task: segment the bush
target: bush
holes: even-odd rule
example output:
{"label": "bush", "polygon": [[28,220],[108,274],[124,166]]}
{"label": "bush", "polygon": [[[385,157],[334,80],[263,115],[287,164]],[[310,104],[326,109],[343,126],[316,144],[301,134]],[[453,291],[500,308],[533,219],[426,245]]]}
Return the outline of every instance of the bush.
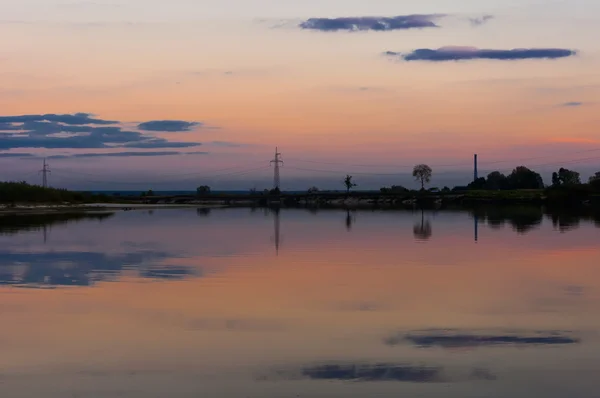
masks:
{"label": "bush", "polygon": [[25,182],[0,182],[0,203],[7,203],[11,204],[18,203],[61,203],[65,202],[72,203],[80,203],[88,201],[106,201],[108,198],[98,195],[94,195],[87,193],[69,191],[64,189],[46,188],[36,185],[32,185]]}

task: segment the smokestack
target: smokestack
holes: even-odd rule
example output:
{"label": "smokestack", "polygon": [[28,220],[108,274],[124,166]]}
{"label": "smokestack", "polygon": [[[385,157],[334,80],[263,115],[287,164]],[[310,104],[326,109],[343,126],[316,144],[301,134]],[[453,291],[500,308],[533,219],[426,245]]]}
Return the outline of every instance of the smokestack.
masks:
{"label": "smokestack", "polygon": [[476,154],[474,154],[474,181],[478,179],[478,155]]}

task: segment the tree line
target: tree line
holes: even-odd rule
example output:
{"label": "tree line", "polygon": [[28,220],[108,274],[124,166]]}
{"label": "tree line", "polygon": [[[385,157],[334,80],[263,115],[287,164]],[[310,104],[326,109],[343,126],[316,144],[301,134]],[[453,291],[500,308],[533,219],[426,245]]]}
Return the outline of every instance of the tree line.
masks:
{"label": "tree line", "polygon": [[[497,171],[492,172],[486,177],[481,177],[469,184],[468,188],[472,189],[495,190],[543,189],[547,188],[540,174],[524,166],[519,166],[512,171],[509,175],[505,175]],[[552,181],[550,187],[573,187],[583,185],[588,185],[596,189],[600,189],[600,172],[596,172],[593,176],[590,177],[586,184],[581,181],[581,173],[561,167],[560,169],[552,174]]]}
{"label": "tree line", "polygon": [[111,199],[106,195],[96,195],[89,193],[69,191],[65,189],[47,188],[37,185],[33,185],[23,182],[0,182],[0,203],[6,204],[25,203],[75,203],[106,202]]}
{"label": "tree line", "polygon": [[[546,186],[540,174],[524,166],[518,166],[507,175],[497,171],[493,171],[486,176],[478,178],[466,186],[450,188],[445,186],[440,192],[448,192],[455,190],[538,190],[550,187],[561,187],[565,188],[588,185],[595,190],[600,190],[600,171],[591,176],[586,184],[582,183],[580,173],[562,167],[552,174],[552,186]],[[433,176],[433,169],[425,164],[414,165],[412,176],[421,185],[421,191],[425,191]],[[347,194],[358,185],[352,175],[346,175],[342,182]],[[380,188],[381,193],[405,193],[411,191],[400,185]],[[204,185],[197,188],[197,195],[202,196],[212,193],[210,187]],[[257,192],[254,188],[250,193],[257,194],[280,194],[278,189]],[[306,191],[310,194],[316,194],[320,192],[319,188],[313,186]],[[438,188],[432,188],[435,192]]]}

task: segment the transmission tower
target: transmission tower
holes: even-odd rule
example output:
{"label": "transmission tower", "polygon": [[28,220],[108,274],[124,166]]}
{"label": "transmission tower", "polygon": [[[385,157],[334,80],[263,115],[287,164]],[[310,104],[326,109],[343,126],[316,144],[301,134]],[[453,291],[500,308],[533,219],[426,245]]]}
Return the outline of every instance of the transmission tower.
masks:
{"label": "transmission tower", "polygon": [[280,159],[281,153],[278,152],[278,148],[276,147],[275,155],[274,159],[269,163],[274,164],[274,189],[279,190],[280,188],[280,165],[283,165],[284,162]]}
{"label": "transmission tower", "polygon": [[42,173],[42,185],[45,189],[46,188],[48,187],[48,183],[47,174],[51,172],[49,168],[49,166],[46,162],[46,160],[44,157],[43,164],[43,169],[39,171]]}

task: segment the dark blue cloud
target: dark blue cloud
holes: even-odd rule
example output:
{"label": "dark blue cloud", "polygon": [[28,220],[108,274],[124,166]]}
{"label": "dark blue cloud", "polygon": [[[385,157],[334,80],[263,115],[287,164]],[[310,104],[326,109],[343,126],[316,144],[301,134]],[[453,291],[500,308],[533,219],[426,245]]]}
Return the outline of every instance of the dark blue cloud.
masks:
{"label": "dark blue cloud", "polygon": [[33,154],[25,153],[0,153],[0,158],[18,158],[31,157],[35,156]]}
{"label": "dark blue cloud", "polygon": [[16,131],[21,129],[21,127],[13,124],[14,123],[8,122],[0,122],[0,131]]}
{"label": "dark blue cloud", "polygon": [[584,103],[582,102],[572,101],[574,102],[567,102],[560,105],[560,106],[567,107],[578,107],[584,105]]}
{"label": "dark blue cloud", "polygon": [[445,47],[437,49],[417,49],[412,52],[403,54],[403,53],[389,51],[383,54],[392,57],[397,57],[407,61],[426,61],[433,62],[454,61],[484,59],[489,60],[499,60],[510,61],[532,59],[558,59],[573,56],[577,54],[575,50],[552,48],[543,48],[521,49],[502,50],[482,49],[463,47]]}
{"label": "dark blue cloud", "polygon": [[[69,155],[55,155],[46,157],[49,159],[59,159],[82,158],[112,157],[149,157],[162,156],[185,155],[199,155],[210,154],[207,152],[190,152],[168,151],[149,151],[147,152],[122,152],[100,153],[85,153]],[[26,155],[32,156],[30,153]]]}
{"label": "dark blue cloud", "polygon": [[56,122],[71,125],[81,125],[94,124],[101,125],[116,124],[120,122],[116,121],[104,120],[91,118],[92,115],[87,113],[78,113],[74,114],[68,114],[60,115],[54,114],[36,115],[8,116],[0,117],[0,123],[20,123],[42,121]]}
{"label": "dark blue cloud", "polygon": [[404,15],[406,16],[384,17],[353,17],[331,18],[311,18],[301,23],[299,27],[303,29],[330,32],[343,30],[346,31],[383,31],[402,30],[420,28],[434,28],[439,26],[433,20],[441,15]]}
{"label": "dark blue cloud", "polygon": [[179,132],[190,131],[193,127],[200,126],[202,123],[195,122],[191,122],[176,120],[158,120],[156,121],[150,121],[142,123],[138,125],[138,129],[143,131],[166,132]]}
{"label": "dark blue cloud", "polygon": [[[76,149],[91,148],[95,149],[106,148],[181,148],[192,147],[201,145],[200,143],[186,142],[175,142],[137,131],[124,130],[119,126],[108,126],[119,122],[90,118],[88,114],[78,113],[73,115],[38,115],[8,116],[0,117],[0,150],[17,148]],[[197,123],[177,121],[169,122],[150,122],[145,126],[147,130],[155,129],[157,131],[184,131]],[[162,127],[155,123],[162,123]]]}
{"label": "dark blue cloud", "polygon": [[195,147],[203,144],[192,142],[171,142],[165,139],[159,138],[154,138],[152,139],[136,142],[130,142],[123,145],[123,147],[128,148],[148,149],[163,148],[180,148]]}

